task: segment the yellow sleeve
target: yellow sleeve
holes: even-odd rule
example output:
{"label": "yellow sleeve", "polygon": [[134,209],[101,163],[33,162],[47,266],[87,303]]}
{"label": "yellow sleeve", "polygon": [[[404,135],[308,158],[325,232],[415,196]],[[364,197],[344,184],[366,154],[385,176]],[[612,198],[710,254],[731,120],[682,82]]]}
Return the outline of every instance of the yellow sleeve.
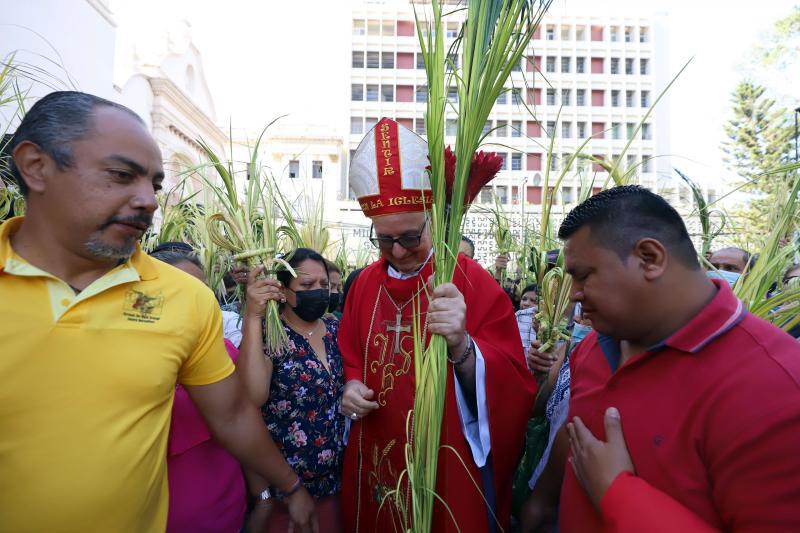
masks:
{"label": "yellow sleeve", "polygon": [[195,313],[191,314],[193,322],[199,326],[195,329],[197,340],[192,351],[181,367],[178,377],[179,383],[190,386],[197,385],[207,385],[220,381],[233,373],[235,368],[224,344],[222,316],[221,311],[211,291],[204,287],[196,296]]}

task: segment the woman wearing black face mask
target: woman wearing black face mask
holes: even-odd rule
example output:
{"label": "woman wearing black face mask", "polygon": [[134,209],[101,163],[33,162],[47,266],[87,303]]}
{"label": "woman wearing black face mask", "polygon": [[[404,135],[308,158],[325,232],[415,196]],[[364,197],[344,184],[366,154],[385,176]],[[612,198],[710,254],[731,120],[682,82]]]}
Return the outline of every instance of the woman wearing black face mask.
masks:
{"label": "woman wearing black face mask", "polygon": [[[250,397],[261,409],[267,427],[304,486],[316,500],[321,532],[340,532],[338,495],[340,490],[343,445],[344,420],[339,413],[343,384],[343,366],[337,343],[338,322],[324,317],[330,304],[328,264],[320,255],[309,249],[299,248],[288,261],[298,274],[294,279],[287,270],[278,272],[278,281],[258,279],[261,269],[256,269],[249,274],[238,369]],[[256,501],[248,530],[263,532],[286,532],[289,526],[289,515],[285,506],[274,498]],[[265,354],[263,339],[265,307],[270,299],[281,303],[281,316],[289,341],[287,350],[278,354]],[[259,481],[248,475],[252,495],[259,495],[267,487],[259,485]]]}

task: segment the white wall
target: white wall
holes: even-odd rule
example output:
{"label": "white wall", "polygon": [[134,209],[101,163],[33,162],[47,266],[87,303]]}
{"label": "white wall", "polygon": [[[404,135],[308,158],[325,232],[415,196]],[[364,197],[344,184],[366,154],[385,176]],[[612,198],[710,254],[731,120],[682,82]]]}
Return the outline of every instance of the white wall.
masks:
{"label": "white wall", "polygon": [[35,83],[29,96],[40,97],[54,90],[73,89],[91,93],[105,98],[114,99],[115,95],[112,84],[115,40],[115,25],[111,19],[104,2],[83,0],[0,0],[0,11],[3,15],[0,24],[0,57],[4,58],[10,53],[17,51],[14,61],[27,63],[33,67],[46,70],[53,77],[45,77],[47,84]]}

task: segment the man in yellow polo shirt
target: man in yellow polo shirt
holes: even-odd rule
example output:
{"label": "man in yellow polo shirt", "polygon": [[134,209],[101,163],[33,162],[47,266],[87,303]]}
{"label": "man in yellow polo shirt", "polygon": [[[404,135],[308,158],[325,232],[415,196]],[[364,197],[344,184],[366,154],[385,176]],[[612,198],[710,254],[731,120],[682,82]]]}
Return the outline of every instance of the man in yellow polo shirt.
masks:
{"label": "man in yellow polo shirt", "polygon": [[221,315],[212,293],[201,282],[143,254],[137,243],[157,208],[155,194],[164,178],[160,151],[140,118],[125,107],[79,92],[55,92],[43,98],[29,110],[12,140],[13,170],[27,201],[27,214],[0,225],[0,530],[18,532],[159,532],[165,529],[167,508],[166,447],[175,383],[184,384],[220,443],[244,464],[286,494],[291,516],[303,531],[316,530],[313,501],[273,443],[256,408],[245,398],[223,343]]}

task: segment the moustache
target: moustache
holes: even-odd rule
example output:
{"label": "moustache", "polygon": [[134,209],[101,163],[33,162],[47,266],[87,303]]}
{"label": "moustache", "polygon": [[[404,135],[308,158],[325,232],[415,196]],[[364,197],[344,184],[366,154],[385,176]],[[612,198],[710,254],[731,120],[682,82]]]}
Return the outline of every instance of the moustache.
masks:
{"label": "moustache", "polygon": [[100,229],[104,229],[116,223],[131,225],[144,230],[148,229],[152,224],[152,216],[145,214],[139,214],[141,215],[126,216],[128,217],[115,216],[109,219]]}

